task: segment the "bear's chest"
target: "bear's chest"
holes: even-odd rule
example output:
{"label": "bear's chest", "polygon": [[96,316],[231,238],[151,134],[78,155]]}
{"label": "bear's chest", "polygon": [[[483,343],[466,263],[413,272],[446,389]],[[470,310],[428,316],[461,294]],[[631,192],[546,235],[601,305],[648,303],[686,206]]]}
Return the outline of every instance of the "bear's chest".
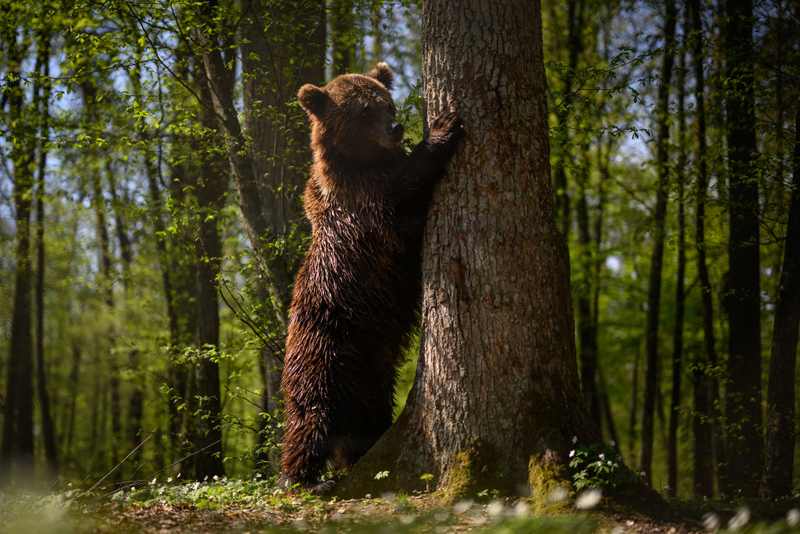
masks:
{"label": "bear's chest", "polygon": [[316,241],[317,237],[327,248],[353,256],[384,254],[393,255],[402,252],[402,243],[397,233],[393,212],[383,203],[376,202],[362,205],[355,209],[336,207],[329,209],[320,223],[319,234],[314,236]]}

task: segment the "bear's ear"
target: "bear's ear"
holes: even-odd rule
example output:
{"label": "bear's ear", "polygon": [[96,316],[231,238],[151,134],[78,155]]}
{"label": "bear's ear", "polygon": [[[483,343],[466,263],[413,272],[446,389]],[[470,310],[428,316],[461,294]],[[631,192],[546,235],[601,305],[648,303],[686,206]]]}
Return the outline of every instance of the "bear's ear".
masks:
{"label": "bear's ear", "polygon": [[312,115],[319,116],[323,113],[329,98],[326,92],[321,88],[311,84],[306,84],[299,89],[298,96],[298,101],[302,108]]}
{"label": "bear's ear", "polygon": [[376,79],[385,86],[387,90],[391,90],[393,86],[394,73],[385,62],[379,62],[367,75]]}

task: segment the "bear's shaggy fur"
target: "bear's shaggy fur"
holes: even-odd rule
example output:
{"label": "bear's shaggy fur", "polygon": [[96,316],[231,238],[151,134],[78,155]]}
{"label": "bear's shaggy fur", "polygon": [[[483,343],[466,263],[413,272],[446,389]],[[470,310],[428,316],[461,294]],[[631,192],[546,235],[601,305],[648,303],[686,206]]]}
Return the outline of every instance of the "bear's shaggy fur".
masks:
{"label": "bear's shaggy fur", "polygon": [[322,88],[307,84],[301,88],[297,98],[310,117],[313,164],[304,199],[305,212],[312,225],[313,239],[295,283],[282,381],[286,421],[281,461],[281,487],[288,488],[297,483],[309,491],[322,492],[333,484],[320,484],[318,478],[329,462],[349,469],[376,441],[391,424],[397,371],[408,336],[418,319],[421,290],[421,254],[424,225],[432,190],[464,134],[460,118],[450,112],[437,118],[425,139],[407,156],[401,147],[403,128],[395,119],[395,107],[390,94],[394,75],[385,63],[379,63],[370,73],[341,75]]}

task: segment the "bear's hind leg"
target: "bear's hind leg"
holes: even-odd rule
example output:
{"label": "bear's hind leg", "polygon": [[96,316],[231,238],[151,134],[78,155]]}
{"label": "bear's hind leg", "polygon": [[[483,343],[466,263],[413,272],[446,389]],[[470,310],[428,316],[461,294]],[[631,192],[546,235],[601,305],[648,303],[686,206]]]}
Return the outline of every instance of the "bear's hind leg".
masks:
{"label": "bear's hind leg", "polygon": [[332,454],[333,449],[330,437],[330,426],[327,415],[315,410],[303,410],[296,401],[287,399],[286,408],[286,424],[281,455],[281,469],[278,484],[281,489],[287,490],[298,484],[310,492],[320,485],[318,480]]}

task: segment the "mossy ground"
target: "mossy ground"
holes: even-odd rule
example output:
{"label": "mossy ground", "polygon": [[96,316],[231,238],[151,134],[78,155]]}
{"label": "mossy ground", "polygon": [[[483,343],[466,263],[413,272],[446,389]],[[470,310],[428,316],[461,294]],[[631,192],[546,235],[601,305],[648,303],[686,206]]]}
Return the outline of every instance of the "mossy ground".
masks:
{"label": "mossy ground", "polygon": [[417,532],[540,533],[560,533],[629,532],[675,534],[703,532],[703,517],[713,513],[723,531],[746,508],[750,519],[735,532],[780,534],[799,531],[800,524],[789,525],[794,518],[800,523],[800,499],[739,501],[735,502],[669,500],[678,513],[667,519],[649,516],[642,512],[642,501],[648,494],[642,493],[628,505],[624,496],[605,496],[590,510],[577,510],[574,492],[549,500],[549,507],[542,508],[535,498],[499,498],[496,490],[482,491],[445,506],[436,494],[399,495],[391,494],[359,499],[322,498],[305,494],[283,494],[275,488],[274,481],[250,480],[224,480],[207,482],[161,483],[157,481],[119,491],[108,488],[101,493],[70,492],[44,496],[0,494],[0,532],[17,533],[199,533],[245,532],[292,533],[296,532],[407,533]]}

